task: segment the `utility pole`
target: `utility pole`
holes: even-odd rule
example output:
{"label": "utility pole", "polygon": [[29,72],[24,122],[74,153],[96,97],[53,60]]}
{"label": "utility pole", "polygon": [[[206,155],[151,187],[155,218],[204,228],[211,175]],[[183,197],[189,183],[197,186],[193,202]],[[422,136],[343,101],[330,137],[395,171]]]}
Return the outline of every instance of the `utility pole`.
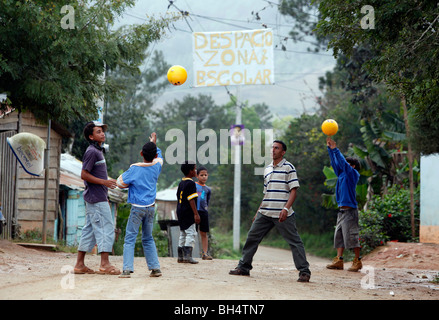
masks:
{"label": "utility pole", "polygon": [[44,154],[45,179],[44,196],[43,222],[42,233],[42,243],[46,245],[47,227],[47,223],[48,201],[49,180],[50,166],[50,143],[51,123],[51,119],[49,119],[48,124],[47,139],[46,148]]}
{"label": "utility pole", "polygon": [[[241,191],[241,146],[238,142],[235,146],[235,153],[234,176],[234,191],[233,214],[233,250],[240,250],[240,213]],[[236,104],[236,121],[235,125],[240,125],[242,120],[241,111],[241,105]]]}

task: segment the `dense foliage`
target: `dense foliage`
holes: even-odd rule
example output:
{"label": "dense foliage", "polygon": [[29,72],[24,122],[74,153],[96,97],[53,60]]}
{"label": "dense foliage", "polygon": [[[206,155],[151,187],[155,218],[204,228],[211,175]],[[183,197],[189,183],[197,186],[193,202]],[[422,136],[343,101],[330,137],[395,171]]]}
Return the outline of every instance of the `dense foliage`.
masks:
{"label": "dense foliage", "polygon": [[[150,21],[140,25],[125,26],[113,31],[111,27],[115,19],[123,13],[125,9],[134,5],[134,0],[89,1],[85,0],[59,0],[55,1],[35,0],[0,0],[0,93],[7,93],[12,106],[19,110],[31,110],[40,121],[44,122],[50,119],[63,124],[78,118],[89,120],[97,119],[98,102],[104,98],[117,99],[123,92],[123,87],[119,84],[109,81],[104,81],[104,74],[106,70],[120,69],[133,74],[139,73],[139,68],[145,57],[145,50],[151,42],[160,38],[171,21],[163,19]],[[67,6],[68,10],[61,10]]]}
{"label": "dense foliage", "polygon": [[[428,154],[439,152],[439,143],[437,137],[439,133],[439,104],[436,98],[438,94],[439,61],[439,33],[437,28],[439,13],[437,2],[428,0],[382,1],[378,0],[366,1],[320,0],[315,2],[318,6],[321,16],[316,30],[321,35],[330,37],[329,48],[333,49],[336,56],[340,53],[352,57],[358,47],[366,45],[373,49],[373,53],[364,63],[363,67],[377,83],[383,82],[391,92],[407,100],[411,125],[415,128],[412,139],[416,151]],[[366,29],[362,27],[362,20],[366,15],[360,11],[365,4],[373,8],[375,21],[372,28]]]}

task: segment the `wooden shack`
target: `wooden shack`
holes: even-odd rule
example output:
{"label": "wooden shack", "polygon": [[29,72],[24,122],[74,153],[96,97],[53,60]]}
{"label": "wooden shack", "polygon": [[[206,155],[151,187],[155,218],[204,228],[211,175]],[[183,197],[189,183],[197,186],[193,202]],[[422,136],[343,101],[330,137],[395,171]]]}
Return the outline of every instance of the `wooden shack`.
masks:
{"label": "wooden shack", "polygon": [[[14,156],[5,139],[21,132],[33,133],[47,142],[48,126],[38,122],[31,112],[19,112],[11,108],[0,114],[0,199],[2,207],[2,212],[6,219],[7,224],[1,237],[9,239],[14,238],[19,234],[29,230],[37,229],[42,232],[44,205],[44,190],[45,182],[44,173],[40,176],[33,176],[26,173]],[[62,137],[71,135],[67,131],[52,121],[50,136],[50,151],[49,174],[47,225],[48,236],[53,234],[55,219],[58,213],[58,202]]]}
{"label": "wooden shack", "polygon": [[[176,212],[177,206],[177,197],[176,195],[177,191],[177,187],[167,189],[157,192],[156,197],[156,201],[158,221],[178,221]],[[163,231],[167,229],[162,227]]]}

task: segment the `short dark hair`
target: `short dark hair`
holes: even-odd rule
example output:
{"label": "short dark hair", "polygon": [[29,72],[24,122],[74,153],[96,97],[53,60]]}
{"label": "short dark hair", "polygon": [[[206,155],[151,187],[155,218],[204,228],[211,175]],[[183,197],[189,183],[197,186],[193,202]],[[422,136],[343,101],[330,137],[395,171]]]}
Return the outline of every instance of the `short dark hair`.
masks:
{"label": "short dark hair", "polygon": [[85,126],[83,132],[84,136],[87,141],[91,142],[90,138],[88,137],[91,135],[93,135],[93,130],[95,126],[96,125],[92,122],[88,122]]}
{"label": "short dark hair", "polygon": [[283,151],[287,151],[287,149],[286,145],[283,141],[279,140],[274,140],[273,143],[278,143],[282,145],[283,149]]}
{"label": "short dark hair", "polygon": [[146,142],[142,148],[142,152],[144,160],[150,162],[154,159],[157,153],[157,147],[155,143],[151,142]]}
{"label": "short dark hair", "polygon": [[351,165],[354,165],[356,170],[359,172],[360,170],[361,165],[360,164],[359,160],[355,158],[351,157],[346,157],[346,161]]}
{"label": "short dark hair", "polygon": [[93,135],[93,131],[95,126],[101,127],[105,133],[107,127],[108,126],[97,121],[91,121],[87,123],[86,124],[83,131],[84,136],[87,141],[92,142],[89,137],[91,135]]}
{"label": "short dark hair", "polygon": [[207,168],[203,166],[201,166],[197,168],[197,176],[201,171],[205,170],[204,171],[208,172]]}
{"label": "short dark hair", "polygon": [[181,166],[181,170],[184,175],[187,176],[191,170],[192,171],[195,167],[196,166],[195,162],[186,160]]}

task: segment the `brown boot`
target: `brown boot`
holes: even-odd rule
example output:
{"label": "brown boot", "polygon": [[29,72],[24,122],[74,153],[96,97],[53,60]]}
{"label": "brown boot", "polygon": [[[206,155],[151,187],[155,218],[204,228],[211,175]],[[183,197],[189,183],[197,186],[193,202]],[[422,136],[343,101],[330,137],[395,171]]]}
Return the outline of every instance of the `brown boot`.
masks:
{"label": "brown boot", "polygon": [[360,259],[356,258],[354,258],[352,265],[348,270],[348,271],[357,272],[362,268],[362,263]]}
{"label": "brown boot", "polygon": [[327,265],[326,268],[330,269],[343,270],[344,266],[343,265],[343,259],[337,256],[333,259],[332,263]]}

